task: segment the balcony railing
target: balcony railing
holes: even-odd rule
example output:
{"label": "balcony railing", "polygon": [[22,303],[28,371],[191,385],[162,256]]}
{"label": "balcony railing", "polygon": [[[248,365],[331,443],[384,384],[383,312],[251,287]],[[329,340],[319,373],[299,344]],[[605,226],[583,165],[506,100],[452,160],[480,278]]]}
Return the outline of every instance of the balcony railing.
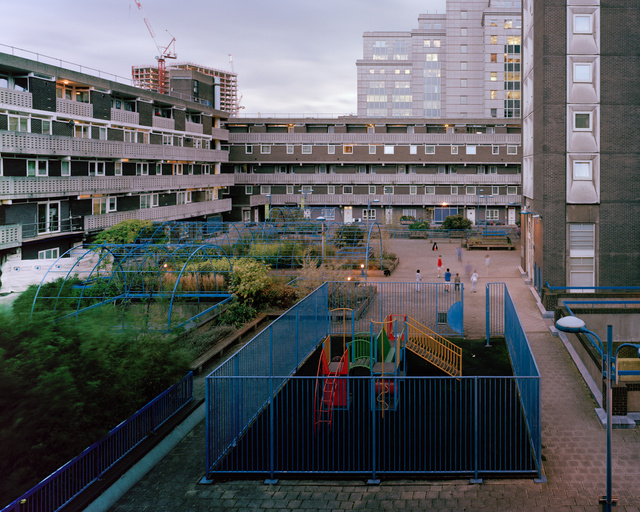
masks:
{"label": "balcony railing", "polygon": [[117,122],[132,124],[139,124],[139,112],[133,112],[120,109],[111,108],[111,120]]}
{"label": "balcony railing", "polygon": [[155,128],[173,130],[175,129],[175,120],[170,118],[166,118],[159,116],[153,116],[152,126]]}
{"label": "balcony railing", "polygon": [[183,189],[232,186],[234,182],[234,174],[216,174],[212,175],[154,176],[83,177],[43,177],[39,178],[11,177],[0,178],[0,196],[16,199],[63,196],[68,195],[122,193],[133,193],[174,189]]}
{"label": "balcony railing", "polygon": [[19,224],[13,224],[9,225],[0,226],[0,249],[7,249],[21,246],[22,242],[22,226]]}
{"label": "balcony railing", "polygon": [[75,116],[88,117],[93,117],[93,105],[89,103],[85,103],[61,98],[56,98],[56,112]]}
{"label": "balcony railing", "polygon": [[227,212],[231,210],[231,199],[224,199],[222,200],[207,201],[180,205],[176,205],[119,212],[101,215],[90,215],[84,217],[84,228],[86,232],[94,231],[107,228],[116,224],[124,220],[135,219],[156,221],[160,222],[174,220],[179,220],[219,213]]}
{"label": "balcony railing", "polygon": [[235,185],[264,185],[297,184],[311,185],[316,184],[360,184],[383,185],[406,184],[410,185],[451,184],[462,184],[466,185],[483,184],[521,184],[521,174],[346,174],[342,173],[330,174],[252,174],[236,173]]}
{"label": "balcony railing", "polygon": [[496,144],[508,144],[519,145],[521,141],[521,134],[490,134],[430,133],[418,134],[396,133],[267,133],[230,133],[229,142],[233,144],[270,144],[277,143],[333,144],[357,143],[366,144],[431,144],[435,145]]}
{"label": "balcony railing", "polygon": [[201,124],[188,121],[186,121],[185,126],[185,131],[187,132],[201,134],[203,133],[203,125]]}
{"label": "balcony railing", "polygon": [[[422,194],[418,195],[402,194],[387,195],[379,194],[372,195],[358,194],[307,194],[305,201],[305,206],[333,206],[340,205],[365,207],[387,207],[391,202],[391,206],[445,206],[453,205],[475,207],[479,204],[481,208],[499,206],[503,207],[512,204],[520,204],[522,200],[522,195],[495,195],[486,202],[482,198],[478,204],[478,195]],[[271,194],[271,205],[300,204],[304,194]],[[253,198],[266,196],[251,196],[251,207],[266,203],[268,199],[261,201],[256,199],[254,204]]]}
{"label": "balcony railing", "polygon": [[212,128],[212,138],[215,140],[228,141],[229,137],[229,131],[225,129],[219,128],[214,128],[216,127]]}
{"label": "balcony railing", "polygon": [[0,104],[9,105],[17,107],[32,109],[32,95],[30,92],[18,91],[11,89],[0,88]]}
{"label": "balcony railing", "polygon": [[117,141],[109,141],[70,137],[43,135],[18,132],[0,131],[0,145],[3,153],[27,153],[31,155],[41,155],[48,156],[53,155],[104,159],[125,158],[137,160],[175,160],[205,162],[228,162],[228,151],[200,149],[167,145],[130,143]]}

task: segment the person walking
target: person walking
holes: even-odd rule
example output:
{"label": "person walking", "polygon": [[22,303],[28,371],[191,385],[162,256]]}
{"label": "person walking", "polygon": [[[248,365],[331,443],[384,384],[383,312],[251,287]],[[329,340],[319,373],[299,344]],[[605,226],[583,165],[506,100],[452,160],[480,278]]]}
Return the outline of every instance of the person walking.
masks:
{"label": "person walking", "polygon": [[471,291],[475,293],[477,292],[476,286],[477,288],[478,277],[479,277],[476,270],[474,270],[472,274],[470,279],[471,281]]}
{"label": "person walking", "polygon": [[487,278],[489,276],[490,258],[489,254],[487,253],[485,257],[485,266],[486,274]]}
{"label": "person walking", "polygon": [[442,264],[442,258],[440,254],[437,261],[438,278],[442,277],[441,276]]}
{"label": "person walking", "polygon": [[447,268],[444,274],[445,286],[445,291],[448,292],[450,291],[451,273],[449,268]]}
{"label": "person walking", "polygon": [[432,251],[437,251],[438,247],[437,248],[437,243],[434,239],[432,247]]}
{"label": "person walking", "polygon": [[456,250],[458,261],[460,263],[462,263],[462,251],[460,246],[458,246],[457,245]]}
{"label": "person walking", "polygon": [[422,280],[422,278],[419,268],[416,273],[416,281],[417,285],[416,287],[417,291],[420,291],[420,284]]}
{"label": "person walking", "polygon": [[454,279],[454,289],[455,291],[459,291],[460,289],[460,283],[461,281],[459,273],[456,273]]}

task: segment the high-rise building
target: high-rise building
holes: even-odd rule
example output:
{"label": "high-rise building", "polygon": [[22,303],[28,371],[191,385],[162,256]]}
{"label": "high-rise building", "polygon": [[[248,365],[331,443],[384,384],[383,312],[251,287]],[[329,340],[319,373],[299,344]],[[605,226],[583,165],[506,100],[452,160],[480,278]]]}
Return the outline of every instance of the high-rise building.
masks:
{"label": "high-rise building", "polygon": [[421,14],[418,18],[418,28],[405,32],[366,32],[363,37],[363,58],[357,61],[358,85],[358,115],[374,117],[481,118],[520,118],[520,61],[521,1],[487,0],[449,0],[446,14]]}
{"label": "high-rise building", "polygon": [[[166,65],[166,69],[164,89],[171,95],[175,95],[176,92],[171,83],[172,78],[185,76],[179,71],[193,71],[207,77],[212,77],[219,88],[219,105],[214,106],[233,115],[237,114],[239,107],[237,84],[237,73],[221,70],[187,62]],[[157,65],[150,66],[132,66],[132,76],[134,85],[143,89],[157,91],[159,74]],[[196,82],[193,89],[188,96],[197,100],[199,96]]]}
{"label": "high-rise building", "polygon": [[637,149],[640,112],[640,85],[637,79],[640,69],[640,30],[635,22],[640,14],[640,0],[615,1],[605,4],[595,0],[573,1],[523,0],[523,190],[526,212],[523,216],[523,266],[538,288],[544,285],[585,287],[638,285],[640,281],[640,231],[636,225],[640,214],[640,156]]}

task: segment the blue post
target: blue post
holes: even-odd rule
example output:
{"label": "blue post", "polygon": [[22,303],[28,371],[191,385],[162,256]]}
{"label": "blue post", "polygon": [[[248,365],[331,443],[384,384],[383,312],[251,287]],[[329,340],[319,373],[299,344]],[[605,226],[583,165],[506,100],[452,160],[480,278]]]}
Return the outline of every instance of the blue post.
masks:
{"label": "blue post", "polygon": [[482,483],[482,479],[479,478],[479,456],[478,452],[479,446],[479,429],[478,420],[479,416],[478,411],[478,378],[476,375],[474,378],[474,448],[474,478],[470,479],[470,483]]}
{"label": "blue post", "polygon": [[603,510],[609,512],[612,510],[612,471],[611,450],[612,406],[612,347],[613,343],[612,336],[612,325],[608,325],[607,328],[607,464],[606,487],[606,501],[603,505]]}
{"label": "blue post", "polygon": [[485,320],[486,324],[485,328],[486,334],[486,347],[490,347],[490,342],[489,344],[490,336],[490,310],[491,306],[490,297],[490,286],[487,282],[485,290]]}

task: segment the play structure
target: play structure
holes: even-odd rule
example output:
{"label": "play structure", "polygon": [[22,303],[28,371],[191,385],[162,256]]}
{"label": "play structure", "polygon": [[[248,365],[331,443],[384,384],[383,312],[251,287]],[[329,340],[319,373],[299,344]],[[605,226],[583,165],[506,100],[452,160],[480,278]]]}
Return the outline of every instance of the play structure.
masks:
{"label": "play structure", "polygon": [[[330,311],[332,319],[338,319],[332,324],[341,324],[342,332],[330,334],[325,338],[319,360],[314,391],[314,428],[316,432],[323,423],[331,429],[334,410],[348,410],[350,406],[349,376],[375,376],[371,405],[372,410],[395,411],[398,407],[398,377],[406,376],[406,354],[411,351],[427,364],[434,366],[449,376],[458,377],[462,375],[462,351],[458,346],[406,315],[388,314],[383,322],[370,320],[370,332],[355,332],[354,315],[347,314],[352,310],[341,308]],[[351,318],[351,330],[347,324],[347,318]]]}

